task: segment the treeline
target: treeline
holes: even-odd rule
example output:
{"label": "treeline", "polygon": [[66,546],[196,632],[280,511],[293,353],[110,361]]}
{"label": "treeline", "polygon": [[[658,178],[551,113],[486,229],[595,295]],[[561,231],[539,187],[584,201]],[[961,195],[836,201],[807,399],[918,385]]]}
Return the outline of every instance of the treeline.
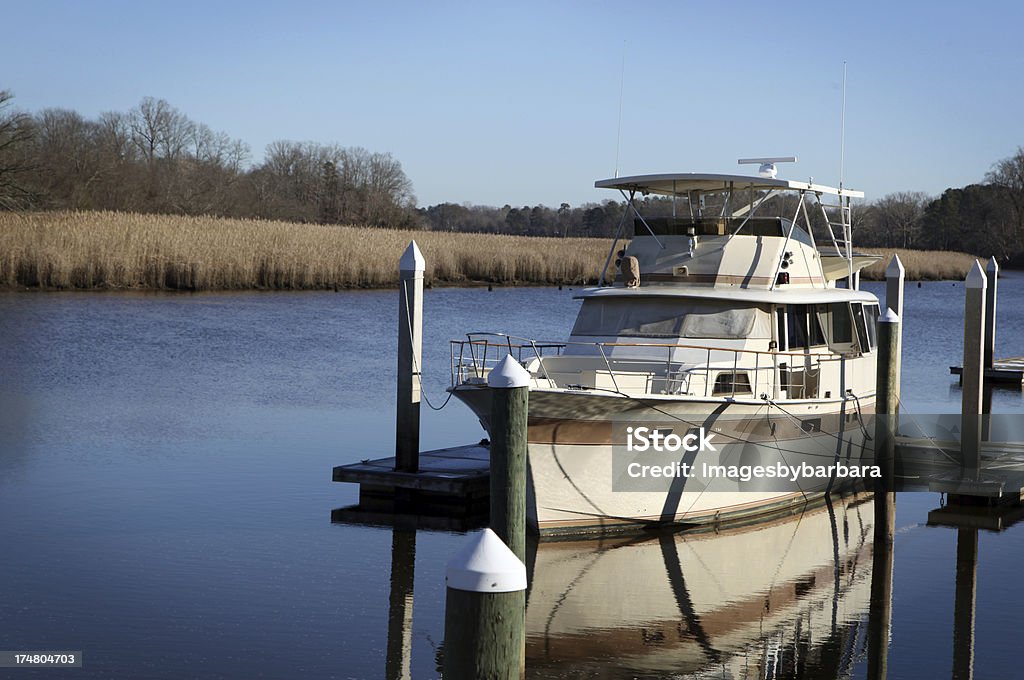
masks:
{"label": "treeline", "polygon": [[147,97],[128,112],[106,112],[91,120],[69,109],[47,109],[31,115],[14,109],[10,92],[0,90],[0,207],[7,209],[117,210],[144,213],[227,216],[308,222],[403,227],[416,226],[417,219],[412,184],[391,154],[310,142],[276,141],[267,147],[262,164],[250,165],[249,145],[191,119],[165,101]]}
{"label": "treeline", "polygon": [[[556,209],[541,205],[516,207],[505,205],[500,208],[488,206],[446,203],[418,209],[423,228],[435,231],[495,233],[535,236],[572,237],[608,237],[614,234],[623,216],[625,203],[607,199],[602,203],[592,203],[574,208],[564,202]],[[651,204],[661,203],[655,199]]]}
{"label": "treeline", "polygon": [[[446,203],[416,209],[413,185],[394,157],[360,148],[310,142],[277,141],[267,146],[262,162],[252,165],[247,144],[192,120],[164,100],[147,98],[128,112],[108,112],[90,120],[68,109],[47,109],[31,115],[15,110],[10,92],[0,90],[0,209],[101,210],[268,219],[321,224],[349,224],[444,231],[561,237],[608,237],[614,235],[625,213],[625,202],[612,200],[575,206],[486,206]],[[860,247],[966,251],[984,257],[992,255],[1011,265],[1024,266],[1024,147],[995,164],[982,183],[947,190],[938,199],[918,192],[898,192],[854,208],[855,243]],[[649,196],[639,202],[644,215],[671,214],[671,200]],[[772,200],[761,210],[791,216],[793,207],[784,199]],[[821,217],[812,214],[816,231],[825,229]]]}
{"label": "treeline", "polygon": [[993,256],[1007,264],[1018,267],[1024,266],[1024,148],[1018,148],[1015,154],[996,163],[982,183],[946,190],[937,198],[918,192],[901,192],[888,195],[867,205],[856,212],[856,242],[862,246],[891,247],[921,250],[959,250],[983,257]]}

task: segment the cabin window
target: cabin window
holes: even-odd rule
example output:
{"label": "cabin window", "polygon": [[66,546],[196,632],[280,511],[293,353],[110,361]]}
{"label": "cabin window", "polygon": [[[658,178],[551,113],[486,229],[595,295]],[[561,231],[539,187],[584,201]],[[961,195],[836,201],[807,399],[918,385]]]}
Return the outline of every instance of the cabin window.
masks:
{"label": "cabin window", "polygon": [[737,339],[750,337],[759,338],[771,338],[771,332],[768,312],[760,306],[699,300],[646,298],[634,299],[591,299],[585,299],[571,334],[575,336],[606,336],[617,337]]}
{"label": "cabin window", "polygon": [[826,336],[820,320],[813,307],[806,305],[790,305],[787,310],[788,348],[795,349],[823,346],[827,344]]}
{"label": "cabin window", "polygon": [[788,349],[798,349],[808,347],[808,340],[807,317],[806,310],[803,306],[791,305],[787,311],[787,322],[788,344]]}
{"label": "cabin window", "polygon": [[853,324],[850,309],[850,303],[846,302],[814,305],[814,311],[825,337],[826,342],[830,350],[837,353],[849,353],[856,350],[853,333]]}
{"label": "cabin window", "polygon": [[720,373],[717,375],[713,389],[713,396],[718,396],[738,394],[752,394],[749,378],[747,372],[730,372],[726,373]]}
{"label": "cabin window", "polygon": [[877,347],[877,326],[879,314],[879,306],[871,304],[864,305],[865,318],[870,346],[872,350]]}
{"label": "cabin window", "polygon": [[875,347],[876,343],[876,326],[878,314],[878,308],[873,305],[868,305],[866,310],[861,303],[852,303],[852,309],[861,346],[866,352]]}
{"label": "cabin window", "polygon": [[829,340],[830,346],[852,344],[853,340],[853,329],[850,316],[849,303],[841,302],[827,305],[830,322],[825,326],[830,328],[831,334]]}
{"label": "cabin window", "polygon": [[750,336],[755,324],[758,310],[753,307],[734,309],[724,309],[696,310],[687,314],[683,320],[682,327],[682,336],[689,338],[744,338]]}

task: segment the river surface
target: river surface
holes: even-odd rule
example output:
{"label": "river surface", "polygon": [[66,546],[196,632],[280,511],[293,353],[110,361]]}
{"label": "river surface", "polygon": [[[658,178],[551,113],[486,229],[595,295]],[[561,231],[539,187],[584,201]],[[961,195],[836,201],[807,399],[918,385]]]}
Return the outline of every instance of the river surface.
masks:
{"label": "river surface", "polygon": [[[436,677],[444,637],[444,564],[465,542],[465,534],[331,524],[331,510],[357,503],[356,486],[331,483],[332,466],[393,452],[397,292],[374,292],[205,294],[29,293],[0,294],[0,650],[76,650],[84,653],[83,669],[58,671],[0,670],[0,677],[145,678],[217,677],[320,678]],[[866,677],[871,502],[815,509],[787,521],[719,535],[540,545],[534,560],[528,620],[528,677]],[[925,525],[927,514],[941,504],[937,493],[905,493],[898,497],[889,678],[949,677],[970,651],[963,624],[953,633],[958,531]],[[449,377],[448,340],[471,330],[494,330],[547,339],[563,339],[579,306],[569,288],[433,289],[425,294],[424,361],[426,394],[441,403]],[[906,288],[903,400],[909,411],[922,413],[957,413],[960,393],[947,368],[960,363],[964,289],[961,283],[935,282]],[[1024,557],[1024,525],[978,536],[973,651],[974,677],[1019,677],[1020,562]],[[432,448],[475,442],[484,434],[468,410],[454,401],[438,413],[424,408],[421,446]],[[1024,355],[1024,276],[1012,272],[1000,281],[998,356]],[[998,390],[993,411],[1024,415],[1021,390]]]}

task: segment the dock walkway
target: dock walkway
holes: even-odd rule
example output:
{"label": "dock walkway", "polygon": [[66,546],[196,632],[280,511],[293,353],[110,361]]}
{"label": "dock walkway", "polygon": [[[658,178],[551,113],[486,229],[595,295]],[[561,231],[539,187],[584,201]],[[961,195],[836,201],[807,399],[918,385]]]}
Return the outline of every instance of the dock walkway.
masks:
{"label": "dock walkway", "polygon": [[[1024,384],[1024,357],[1011,357],[1009,358],[995,360],[992,367],[983,369],[985,380],[995,383],[1018,384]],[[962,382],[962,366],[950,366],[950,374],[960,376]]]}

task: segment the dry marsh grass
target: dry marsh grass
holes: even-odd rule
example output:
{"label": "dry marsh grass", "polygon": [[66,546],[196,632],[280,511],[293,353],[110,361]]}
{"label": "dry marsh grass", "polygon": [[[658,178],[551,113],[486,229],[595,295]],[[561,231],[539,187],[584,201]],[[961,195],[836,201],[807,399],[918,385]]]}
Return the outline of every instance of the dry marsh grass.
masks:
{"label": "dry marsh grass", "polygon": [[26,214],[0,213],[0,287],[65,289],[81,288],[217,290],[232,289],[324,289],[350,287],[384,287],[397,285],[397,262],[411,239],[416,239],[427,261],[426,282],[458,284],[477,282],[550,284],[574,284],[594,280],[611,244],[605,239],[563,239],[398,230],[215,218],[149,215],[111,212],[47,212]]}
{"label": "dry marsh grass", "polygon": [[[414,237],[427,260],[426,282],[457,285],[476,282],[547,284],[576,284],[594,281],[611,245],[608,239],[567,239],[478,234],[411,231],[200,217],[165,216],[110,212],[45,212],[25,214],[0,213],[0,288],[89,289],[93,288],[210,290],[241,289],[318,289],[396,286],[397,260]],[[873,249],[886,258],[865,270],[865,279],[884,279],[884,267],[894,251],[900,255],[910,279],[963,279],[975,258],[964,253]]]}
{"label": "dry marsh grass", "polygon": [[933,251],[894,249],[864,248],[866,252],[883,255],[883,259],[864,269],[862,274],[863,278],[873,280],[884,280],[886,267],[894,254],[898,254],[904,266],[907,280],[963,280],[977,258],[966,253],[953,251]]}

